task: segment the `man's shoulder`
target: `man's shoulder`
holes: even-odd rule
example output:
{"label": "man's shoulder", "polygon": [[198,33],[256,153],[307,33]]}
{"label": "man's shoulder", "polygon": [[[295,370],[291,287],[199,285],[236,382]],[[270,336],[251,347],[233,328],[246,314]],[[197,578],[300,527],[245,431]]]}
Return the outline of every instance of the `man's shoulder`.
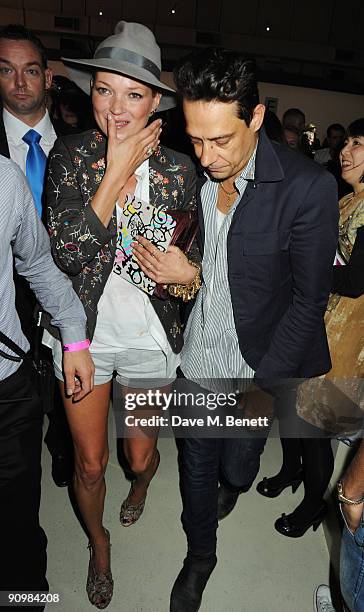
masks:
{"label": "man's shoulder", "polygon": [[4,156],[0,154],[0,182],[8,182],[15,178],[20,178],[23,183],[24,180],[24,175],[17,163],[11,159]]}
{"label": "man's shoulder", "polygon": [[312,159],[302,153],[291,148],[283,144],[271,141],[272,146],[278,158],[283,170],[286,179],[291,179],[294,177],[304,180],[310,179],[313,180],[321,176],[325,177],[326,176],[330,177],[330,174],[320,165]]}
{"label": "man's shoulder", "polygon": [[0,212],[2,218],[9,215],[12,216],[14,211],[19,211],[19,206],[22,207],[26,199],[28,190],[28,185],[24,174],[18,165],[12,160],[0,154]]}

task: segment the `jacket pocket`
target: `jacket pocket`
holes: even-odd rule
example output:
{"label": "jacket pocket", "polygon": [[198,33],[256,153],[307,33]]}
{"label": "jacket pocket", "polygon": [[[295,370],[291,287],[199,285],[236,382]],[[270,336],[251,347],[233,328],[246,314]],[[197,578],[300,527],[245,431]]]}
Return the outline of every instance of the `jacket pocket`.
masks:
{"label": "jacket pocket", "polygon": [[290,233],[288,230],[279,232],[275,231],[269,232],[252,232],[245,235],[242,240],[242,250],[244,256],[251,256],[268,255],[280,252],[281,251],[287,251],[289,247]]}

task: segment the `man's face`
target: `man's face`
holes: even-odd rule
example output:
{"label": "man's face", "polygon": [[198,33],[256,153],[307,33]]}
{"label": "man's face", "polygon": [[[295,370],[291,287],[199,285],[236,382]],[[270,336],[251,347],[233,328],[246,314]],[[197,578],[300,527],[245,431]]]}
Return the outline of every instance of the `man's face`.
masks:
{"label": "man's face", "polygon": [[52,76],[51,69],[43,69],[40,55],[36,47],[29,41],[0,39],[0,94],[2,98],[4,108],[24,122],[27,116],[31,116],[45,109],[46,90],[51,86]]}
{"label": "man's face", "polygon": [[304,117],[303,117],[299,114],[292,114],[294,115],[289,114],[289,115],[285,117],[283,126],[284,128],[288,128],[292,127],[298,130],[299,134],[302,134],[305,128],[305,122]]}
{"label": "man's face", "polygon": [[294,149],[298,149],[299,148],[300,140],[299,135],[297,131],[294,131],[288,128],[284,128],[284,136],[288,146]]}
{"label": "man's face", "polygon": [[341,130],[333,129],[328,137],[328,144],[330,149],[334,150],[338,149],[339,145],[344,142],[345,134],[345,132]]}
{"label": "man's face", "polygon": [[260,104],[255,108],[251,123],[248,127],[246,122],[238,117],[238,107],[237,102],[229,103],[214,101],[194,101],[184,100],[183,106],[186,122],[186,130],[195,149],[195,153],[201,164],[214,179],[218,180],[235,179],[245,167],[254,150],[257,140],[257,132],[263,122],[265,107]]}

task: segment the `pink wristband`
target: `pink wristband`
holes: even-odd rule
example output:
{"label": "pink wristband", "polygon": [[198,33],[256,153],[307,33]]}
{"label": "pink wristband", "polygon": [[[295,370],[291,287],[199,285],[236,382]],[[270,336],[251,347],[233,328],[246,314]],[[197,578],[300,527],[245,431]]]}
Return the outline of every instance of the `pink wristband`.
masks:
{"label": "pink wristband", "polygon": [[86,339],[86,340],[79,342],[68,344],[63,345],[63,351],[66,352],[73,352],[88,349],[90,345],[90,340]]}

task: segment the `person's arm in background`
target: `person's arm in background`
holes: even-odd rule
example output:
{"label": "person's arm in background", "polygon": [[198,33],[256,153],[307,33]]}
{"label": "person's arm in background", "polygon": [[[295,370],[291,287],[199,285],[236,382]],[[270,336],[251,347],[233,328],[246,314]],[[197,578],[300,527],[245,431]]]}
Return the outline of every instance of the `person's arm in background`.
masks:
{"label": "person's arm in background", "polygon": [[[17,225],[13,241],[13,252],[15,260],[15,268],[20,275],[26,278],[44,310],[50,313],[52,317],[52,324],[59,328],[63,345],[79,343],[86,340],[86,317],[82,304],[73,289],[72,284],[68,277],[59,270],[53,260],[50,247],[49,237],[37,214],[27,182],[22,172],[17,167],[13,167],[15,173],[14,208],[17,221]],[[65,388],[68,395],[73,395],[75,400],[79,400],[92,390],[94,367],[88,349],[64,353]]]}
{"label": "person's arm in background", "polygon": [[[364,495],[364,440],[362,440],[358,450],[344,476],[341,480],[343,487],[343,493],[348,499],[355,500],[362,498]],[[341,506],[350,530],[354,532],[359,525],[362,516],[364,504],[363,503],[356,505],[342,504]]]}
{"label": "person's arm in background", "polygon": [[334,266],[333,271],[333,277],[331,291],[340,295],[355,298],[360,297],[364,292],[364,225],[363,227],[358,228],[350,259],[347,265],[341,266]]}

